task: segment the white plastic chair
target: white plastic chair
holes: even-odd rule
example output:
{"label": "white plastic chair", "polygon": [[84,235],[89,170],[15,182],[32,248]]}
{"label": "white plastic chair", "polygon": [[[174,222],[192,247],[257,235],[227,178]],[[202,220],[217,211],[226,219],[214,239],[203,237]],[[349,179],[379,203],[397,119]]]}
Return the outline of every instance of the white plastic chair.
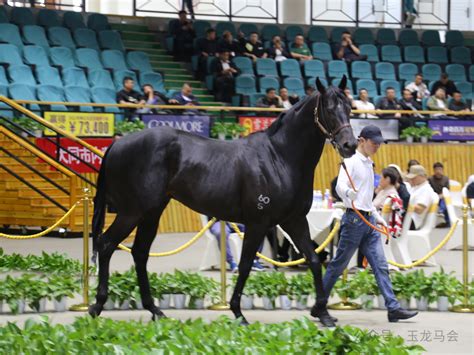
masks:
{"label": "white plastic chair", "polygon": [[[454,249],[461,249],[463,242],[463,222],[461,217],[458,223],[457,227],[454,232],[452,236],[444,247],[444,248],[449,250]],[[452,203],[451,194],[450,190],[443,188],[443,197],[444,197],[451,225],[462,216],[456,216],[456,212]],[[473,236],[474,226],[471,219],[468,219],[468,236]],[[474,248],[474,239],[472,237],[468,238],[469,248]]]}
{"label": "white plastic chair", "polygon": [[[386,236],[382,235],[381,234],[383,248],[386,259],[388,261],[390,260],[394,262],[395,258],[392,251],[392,243],[394,238],[390,238],[388,244],[385,243]],[[392,199],[388,198],[384,201],[384,204],[382,210],[382,218],[388,223],[389,223],[391,215],[392,209],[391,210],[392,204],[391,200]],[[393,270],[398,271],[401,270],[396,266],[389,264],[388,265],[389,270]]]}
{"label": "white plastic chair", "polygon": [[452,201],[452,205],[456,207],[462,207],[463,204],[462,187],[461,183],[457,181],[453,180],[449,180],[449,189]]}
{"label": "white plastic chair", "polygon": [[[220,264],[220,251],[217,238],[208,230],[204,234],[206,241],[206,248],[204,252],[202,260],[199,268],[201,271],[208,270],[215,268],[219,268]],[[206,215],[200,215],[201,222],[203,228],[208,222]]]}

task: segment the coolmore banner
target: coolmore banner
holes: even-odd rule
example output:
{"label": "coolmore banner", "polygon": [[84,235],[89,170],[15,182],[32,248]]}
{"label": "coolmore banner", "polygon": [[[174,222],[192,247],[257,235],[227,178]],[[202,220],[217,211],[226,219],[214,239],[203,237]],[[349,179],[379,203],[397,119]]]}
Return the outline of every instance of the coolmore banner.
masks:
{"label": "coolmore banner", "polygon": [[142,115],[142,120],[147,128],[152,128],[162,126],[169,126],[181,130],[200,135],[206,137],[210,137],[210,120],[209,116],[195,115]]}
{"label": "coolmore banner", "polygon": [[357,138],[363,128],[369,125],[374,125],[380,128],[381,131],[385,140],[399,140],[399,127],[398,120],[394,119],[350,119],[350,123],[353,129],[354,134]]}
{"label": "coolmore banner", "polygon": [[432,140],[474,140],[474,121],[443,120],[429,120],[428,123],[428,127],[434,131],[433,133]]}

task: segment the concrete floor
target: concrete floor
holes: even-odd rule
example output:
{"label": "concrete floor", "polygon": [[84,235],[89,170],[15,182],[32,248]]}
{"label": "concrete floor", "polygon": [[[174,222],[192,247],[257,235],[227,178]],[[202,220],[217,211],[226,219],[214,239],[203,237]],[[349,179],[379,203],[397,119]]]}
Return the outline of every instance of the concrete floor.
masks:
{"label": "concrete floor", "polygon": [[[421,313],[410,321],[395,323],[388,323],[386,312],[381,310],[360,311],[331,311],[339,320],[338,325],[351,325],[367,329],[382,335],[388,331],[401,336],[408,342],[420,344],[427,349],[427,353],[434,354],[474,354],[474,317],[470,314],[464,314],[430,311]],[[82,239],[41,238],[22,241],[1,239],[0,245],[6,253],[39,254],[43,251],[50,253],[55,251],[65,253],[74,258],[82,260]],[[198,271],[205,246],[205,239],[200,239],[194,246],[177,255],[161,258],[150,258],[149,264],[149,271],[158,272],[169,272],[175,269]],[[258,309],[244,312],[249,321],[260,321],[269,323],[285,321],[304,316],[309,316],[309,312],[296,310],[286,311],[279,310],[271,311]],[[437,254],[437,261],[448,272],[453,271],[460,279],[462,274],[462,253],[458,251],[442,251]],[[157,236],[152,251],[166,251],[175,248],[191,238],[191,234],[167,234]],[[184,319],[201,317],[212,320],[223,314],[233,316],[227,311],[221,312],[206,310],[199,311],[191,310],[165,310],[168,316],[184,320]],[[150,316],[147,311],[104,311],[103,316],[119,320],[138,319],[149,320]],[[123,271],[129,269],[133,262],[131,255],[122,251],[117,251],[114,255],[111,262],[111,270]],[[69,323],[80,314],[71,312],[47,314],[53,323]],[[37,314],[30,313],[14,316],[0,313],[0,324],[4,324],[9,321],[15,321],[21,324],[28,318],[39,318]],[[446,233],[448,229],[440,229],[435,232],[433,238],[437,243]],[[474,269],[474,253],[472,250],[469,254],[470,259],[469,266],[471,280]],[[220,274],[216,271],[208,271],[204,274],[218,279]],[[425,272],[430,273],[439,269],[434,267],[425,267]],[[79,298],[72,302],[80,302]]]}

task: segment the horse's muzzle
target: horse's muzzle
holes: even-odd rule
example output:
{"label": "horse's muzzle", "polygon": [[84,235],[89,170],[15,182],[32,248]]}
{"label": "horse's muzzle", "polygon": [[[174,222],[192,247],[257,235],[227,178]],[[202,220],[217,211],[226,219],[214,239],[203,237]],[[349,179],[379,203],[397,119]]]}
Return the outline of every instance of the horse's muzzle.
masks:
{"label": "horse's muzzle", "polygon": [[357,143],[355,140],[352,142],[345,142],[341,145],[339,145],[339,151],[340,155],[344,158],[350,158],[353,154],[354,156],[357,147]]}

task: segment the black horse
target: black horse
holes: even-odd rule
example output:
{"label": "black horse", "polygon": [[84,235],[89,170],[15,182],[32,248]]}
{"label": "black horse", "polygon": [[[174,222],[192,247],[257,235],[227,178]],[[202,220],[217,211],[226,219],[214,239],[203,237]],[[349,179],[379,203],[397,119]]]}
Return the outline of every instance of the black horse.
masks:
{"label": "black horse", "polygon": [[[161,214],[172,197],[197,212],[223,220],[241,223],[246,227],[237,283],[230,303],[232,312],[246,323],[240,307],[240,298],[258,248],[269,228],[278,224],[290,235],[298,249],[303,253],[314,276],[317,299],[311,314],[319,318],[326,325],[335,325],[325,307],[320,262],[312,247],[306,216],[311,206],[314,172],[323,150],[326,138],[330,139],[344,158],[354,155],[357,143],[349,123],[350,103],[343,93],[346,83],[345,76],[338,87],[325,88],[317,78],[316,82],[319,93],[307,97],[279,117],[268,129],[234,141],[222,141],[210,139],[165,127],[144,130],[116,141],[107,151],[100,170],[94,208],[93,227],[94,252],[99,254],[99,281],[95,305],[90,305],[89,312],[93,317],[99,315],[107,298],[110,259],[118,244],[126,238],[134,228],[138,227],[132,250],[143,304],[153,315],[153,319],[164,316],[151,297],[146,268],[150,247],[155,237]],[[118,214],[111,226],[102,234],[106,204],[111,204]]]}

